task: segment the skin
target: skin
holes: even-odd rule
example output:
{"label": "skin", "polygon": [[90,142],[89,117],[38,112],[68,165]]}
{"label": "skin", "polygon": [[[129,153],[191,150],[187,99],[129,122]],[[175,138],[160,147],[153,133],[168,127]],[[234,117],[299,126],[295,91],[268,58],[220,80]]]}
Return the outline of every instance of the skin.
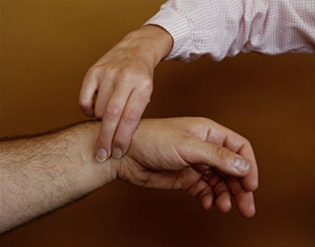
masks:
{"label": "skin", "polygon": [[148,103],[149,103],[153,88],[153,77],[154,69],[160,61],[170,53],[173,44],[173,40],[170,34],[162,28],[154,25],[148,25],[130,33],[126,37],[103,56],[90,68],[86,74],[82,84],[79,99],[79,104],[82,110],[87,116],[92,117],[96,116],[99,119],[103,119],[101,129],[96,142],[95,151],[96,158],[99,162],[103,162],[112,155],[116,158],[120,158],[128,151],[132,136]]}
{"label": "skin", "polygon": [[[210,120],[202,118],[172,118],[174,119],[156,120],[146,120],[140,123],[141,132],[136,132],[133,141],[131,150],[121,163],[125,163],[129,165],[122,165],[122,171],[120,177],[127,181],[131,180],[133,184],[141,185],[147,188],[164,189],[178,189],[186,191],[192,196],[197,197],[204,209],[208,210],[215,204],[221,212],[227,212],[231,210],[232,204],[232,198],[234,198],[238,209],[242,216],[246,217],[252,217],[255,213],[254,197],[252,192],[258,188],[258,171],[254,153],[250,144],[245,138],[234,132]],[[236,156],[249,162],[250,170],[247,175],[239,179],[237,174],[225,169],[229,164],[233,165]],[[149,164],[152,171],[161,169],[178,171],[171,173],[146,173],[142,174],[141,164]],[[202,175],[210,166],[216,166],[216,172],[209,178],[200,179]],[[136,179],[129,179],[128,169],[132,165],[135,167],[130,174],[142,178],[141,182],[135,183]],[[151,152],[143,159],[133,150],[145,150]],[[208,145],[212,145],[203,148],[200,141]],[[201,159],[202,154],[206,155],[206,160]],[[210,161],[209,157],[215,157],[215,159]],[[150,140],[155,140],[153,144]],[[133,160],[129,159],[133,156]]]}
{"label": "skin", "polygon": [[[127,154],[121,159],[109,158],[102,166],[96,161],[93,152],[93,147],[101,127],[101,122],[86,122],[46,134],[42,134],[34,136],[2,141],[0,154],[1,162],[0,232],[4,232],[14,228],[24,223],[63,206],[109,183],[119,179],[143,188],[169,190],[182,190],[197,198],[204,209],[209,210],[214,204],[222,212],[228,212],[231,208],[233,197],[240,213],[245,217],[252,217],[255,213],[255,208],[253,192],[258,186],[258,176],[256,163],[252,148],[247,140],[241,136],[208,119],[200,118],[181,118],[177,119],[154,119],[141,121],[133,137],[131,146]],[[204,172],[210,167],[214,168],[214,175],[210,177],[203,176]],[[236,160],[240,166],[236,168]]]}

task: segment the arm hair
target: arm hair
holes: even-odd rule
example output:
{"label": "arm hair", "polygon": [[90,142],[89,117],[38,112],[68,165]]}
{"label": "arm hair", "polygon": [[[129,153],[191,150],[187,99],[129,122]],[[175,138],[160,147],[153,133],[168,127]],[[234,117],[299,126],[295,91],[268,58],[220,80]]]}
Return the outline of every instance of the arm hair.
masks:
{"label": "arm hair", "polygon": [[85,122],[73,124],[47,132],[34,135],[26,135],[1,139],[0,147],[1,151],[0,158],[1,162],[0,169],[0,233],[6,231],[26,222],[41,215],[48,213],[89,193],[111,181],[117,178],[115,170],[108,164],[99,165],[94,159],[94,154],[93,150],[99,129],[99,123],[94,121]]}

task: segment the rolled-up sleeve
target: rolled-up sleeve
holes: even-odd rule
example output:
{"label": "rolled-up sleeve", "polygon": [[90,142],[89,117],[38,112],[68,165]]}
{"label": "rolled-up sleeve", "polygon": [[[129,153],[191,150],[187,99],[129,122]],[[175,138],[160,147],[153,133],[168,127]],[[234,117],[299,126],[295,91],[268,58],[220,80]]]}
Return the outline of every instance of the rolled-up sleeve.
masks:
{"label": "rolled-up sleeve", "polygon": [[198,0],[170,0],[161,6],[161,10],[145,24],[159,25],[170,33],[174,39],[174,43],[172,51],[166,59],[177,59],[183,61],[189,61],[194,60],[202,56],[210,57],[214,60],[220,61],[226,57],[231,57],[236,55],[240,52],[257,52],[272,55],[284,53],[315,53],[315,0]]}

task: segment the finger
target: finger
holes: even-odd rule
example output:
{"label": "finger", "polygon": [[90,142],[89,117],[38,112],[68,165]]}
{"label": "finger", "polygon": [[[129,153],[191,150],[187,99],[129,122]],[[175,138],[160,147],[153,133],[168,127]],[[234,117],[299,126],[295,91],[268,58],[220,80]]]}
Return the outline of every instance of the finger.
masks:
{"label": "finger", "polygon": [[200,164],[192,164],[191,167],[200,174],[205,181],[207,181],[213,176],[215,171],[214,170],[213,168],[209,168],[209,166]]}
{"label": "finger", "polygon": [[203,208],[203,209],[208,210],[212,207],[214,200],[214,194],[212,189],[204,180],[200,179],[187,191],[192,196],[197,198]]}
{"label": "finger", "polygon": [[242,146],[238,152],[239,154],[247,160],[249,161],[251,167],[250,171],[247,176],[241,179],[242,183],[243,188],[248,191],[253,191],[257,189],[259,185],[258,167],[257,164],[255,157],[254,152],[250,144],[248,143],[246,143],[246,144]]}
{"label": "finger", "polygon": [[189,167],[179,171],[169,172],[153,172],[149,171],[145,172],[135,173],[137,177],[136,181],[140,181],[137,185],[142,187],[154,189],[171,190],[183,190],[188,192],[192,196],[197,198],[204,209],[208,210],[212,207],[214,199],[214,194],[211,187],[204,181],[200,179],[201,175],[193,169]]}
{"label": "finger", "polygon": [[222,178],[222,175],[219,175],[215,170],[211,168],[210,169],[212,169],[212,174],[208,175],[209,174],[205,174],[209,169],[209,166],[205,165],[200,165],[202,164],[194,165],[194,164],[190,166],[195,170],[201,175],[203,180],[204,180],[213,188],[217,185]]}
{"label": "finger", "polygon": [[178,151],[181,157],[189,164],[199,164],[201,163],[212,167],[225,174],[240,177],[242,177],[248,174],[250,168],[248,162],[238,155],[232,152],[225,148],[209,143],[203,141],[198,139],[187,139],[185,143],[183,143],[184,147],[182,148],[178,148]]}
{"label": "finger", "polygon": [[220,212],[226,213],[230,211],[232,207],[231,194],[225,180],[221,179],[219,182],[214,188],[214,192],[216,196],[216,198],[215,203]]}
{"label": "finger", "polygon": [[249,142],[243,137],[237,133],[222,126],[218,127],[220,129],[212,128],[207,137],[207,141],[215,144],[221,146],[225,147],[231,151],[239,154],[250,163],[250,170],[249,174],[242,179],[242,184],[245,189],[249,191],[255,191],[258,187],[258,171],[257,164],[253,150]]}
{"label": "finger", "polygon": [[232,207],[231,197],[231,193],[227,185],[225,180],[221,178],[220,174],[214,173],[211,177],[207,177],[203,176],[203,175],[209,168],[208,166],[202,165],[197,165],[192,167],[201,174],[203,180],[207,182],[214,191],[216,199],[215,198],[215,203],[218,208],[221,212],[225,213],[230,211]]}
{"label": "finger", "polygon": [[[235,178],[235,179],[228,178],[227,180],[231,182],[227,183],[219,174],[215,173],[208,179],[208,183],[212,188],[216,188],[214,190],[216,197],[217,197],[215,201],[220,210],[220,208],[219,203],[223,208],[226,204],[225,208],[227,208],[228,202],[224,202],[224,199],[218,199],[218,194],[220,194],[220,190],[224,188],[221,188],[224,186],[226,190],[229,190],[229,197],[231,197],[230,191],[229,189],[230,185],[235,195],[236,202],[238,209],[244,217],[252,217],[255,213],[255,207],[254,202],[253,193],[244,190],[240,179]],[[199,170],[205,170],[205,166],[203,165],[199,165]],[[219,191],[217,187],[215,186],[222,183],[224,184],[219,186]],[[228,211],[223,209],[219,211],[223,212]],[[232,204],[230,202],[231,206],[232,208]],[[224,195],[223,198],[225,197]]]}
{"label": "finger", "polygon": [[257,189],[258,187],[258,171],[257,164],[253,149],[252,148],[249,142],[243,137],[236,133],[232,131],[228,131],[230,132],[224,140],[224,141],[223,145],[230,150],[239,154],[250,163],[250,172],[245,177],[241,179],[243,188],[248,191],[253,191]]}
{"label": "finger", "polygon": [[246,218],[249,218],[255,215],[256,210],[255,208],[254,197],[252,192],[245,191],[242,186],[238,178],[228,178],[227,182],[229,187],[232,194],[235,199],[235,202],[239,212]]}
{"label": "finger", "polygon": [[212,177],[208,180],[208,184],[213,188],[221,181],[222,177],[216,173],[214,173]]}
{"label": "finger", "polygon": [[130,94],[131,90],[127,87],[121,86],[117,86],[114,91],[107,104],[104,113],[101,128],[96,145],[96,158],[98,162],[103,162],[110,156],[111,152],[112,141],[119,122],[120,120],[121,114]]}
{"label": "finger", "polygon": [[94,96],[97,91],[99,84],[94,72],[90,70],[86,73],[86,74],[83,81],[80,92],[79,97],[79,102],[78,102],[80,107],[86,116],[91,117],[95,116],[94,115],[94,103],[93,105]]}
{"label": "finger", "polygon": [[[196,183],[196,181],[200,180],[200,174],[193,169],[189,167],[182,170],[174,171],[170,171],[172,172],[166,171],[162,172],[162,171],[157,172],[146,170],[148,171],[137,172],[132,175],[135,177],[134,181],[137,181],[137,185],[142,187],[154,189],[169,190],[182,190],[187,191],[192,185]],[[128,178],[126,181],[130,181]]]}
{"label": "finger", "polygon": [[102,119],[104,114],[105,108],[107,105],[107,104],[113,93],[114,89],[112,84],[111,81],[107,81],[106,84],[104,81],[101,85],[98,91],[98,93],[96,97],[95,106],[94,112],[96,117],[99,119]]}
{"label": "finger", "polygon": [[140,89],[135,89],[131,94],[125,107],[120,120],[118,128],[115,134],[114,140],[113,157],[117,158],[121,158],[125,154],[129,148],[131,141],[132,136],[135,130],[146,107],[150,100],[151,90],[148,91]]}

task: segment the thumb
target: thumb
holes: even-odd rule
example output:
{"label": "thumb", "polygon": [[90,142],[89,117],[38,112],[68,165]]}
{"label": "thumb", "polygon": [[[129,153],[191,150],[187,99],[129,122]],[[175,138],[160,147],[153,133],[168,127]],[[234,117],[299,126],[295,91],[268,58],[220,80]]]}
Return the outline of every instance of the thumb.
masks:
{"label": "thumb", "polygon": [[188,141],[184,144],[185,148],[179,150],[181,157],[187,162],[191,164],[203,164],[215,168],[219,171],[227,175],[230,175],[238,177],[244,177],[249,173],[250,167],[249,163],[243,158],[239,155],[235,153],[230,151],[224,147],[219,146],[197,139],[188,139]]}

